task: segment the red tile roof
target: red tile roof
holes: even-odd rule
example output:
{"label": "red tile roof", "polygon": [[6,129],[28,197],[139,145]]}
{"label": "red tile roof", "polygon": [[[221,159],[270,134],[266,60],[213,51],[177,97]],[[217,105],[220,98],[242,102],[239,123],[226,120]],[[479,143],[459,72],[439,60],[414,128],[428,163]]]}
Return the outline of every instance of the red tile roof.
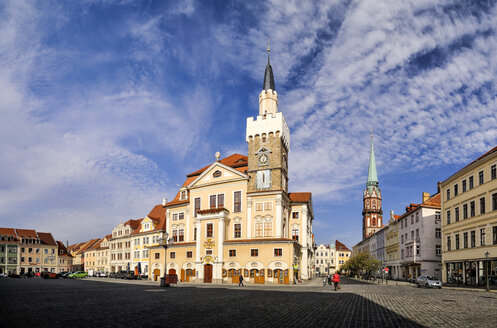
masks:
{"label": "red tile roof", "polygon": [[103,239],[103,238],[99,240],[86,250],[88,251],[93,250],[97,250],[100,246],[101,242],[102,244]]}
{"label": "red tile roof", "polygon": [[[0,228],[0,235],[4,236],[8,236],[13,237],[13,240],[9,242],[18,242],[19,240],[17,236],[14,228]],[[3,242],[8,242],[7,240]]]}
{"label": "red tile roof", "polygon": [[337,240],[335,242],[337,252],[338,251],[346,251],[350,252],[350,249],[347,248],[345,244],[342,243]]}
{"label": "red tile roof", "polygon": [[[59,256],[71,256],[68,251],[64,244],[60,241],[56,241],[58,248],[58,252]],[[61,252],[62,250],[62,254]]]}
{"label": "red tile roof", "polygon": [[48,245],[53,246],[57,246],[57,244],[53,237],[51,233],[38,232],[38,235],[42,243]]}
{"label": "red tile roof", "polygon": [[301,203],[308,202],[311,200],[311,195],[313,195],[309,192],[292,192],[294,193],[289,193],[290,200],[293,202],[297,203]]}
{"label": "red tile roof", "polygon": [[[233,168],[237,168],[244,167],[248,166],[248,157],[244,155],[238,154],[234,154],[220,160],[220,163]],[[191,177],[200,175],[202,173],[209,167],[213,164],[211,163],[201,169],[187,175],[187,177]]]}
{"label": "red tile roof", "polygon": [[436,207],[441,207],[441,200],[440,193],[437,193],[421,204],[421,206]]}
{"label": "red tile roof", "polygon": [[35,230],[25,229],[15,229],[18,236],[21,237],[27,237],[38,238],[38,235],[37,235]]}
{"label": "red tile roof", "polygon": [[143,219],[130,219],[124,223],[124,225],[128,225],[133,229],[135,229],[139,227]]}
{"label": "red tile roof", "polygon": [[394,215],[394,219],[397,220],[402,216],[400,215]]}

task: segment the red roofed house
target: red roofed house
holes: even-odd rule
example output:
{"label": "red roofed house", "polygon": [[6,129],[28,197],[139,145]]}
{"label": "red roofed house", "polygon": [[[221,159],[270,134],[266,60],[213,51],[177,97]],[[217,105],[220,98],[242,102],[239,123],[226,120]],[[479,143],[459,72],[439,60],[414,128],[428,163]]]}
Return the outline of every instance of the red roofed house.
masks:
{"label": "red roofed house", "polygon": [[58,272],[66,272],[71,270],[72,268],[72,264],[73,258],[66,247],[65,246],[61,241],[57,241],[58,251]]}
{"label": "red roofed house", "polygon": [[233,154],[221,159],[221,154],[216,153],[214,162],[188,175],[173,200],[165,204],[165,228],[173,243],[165,250],[161,245],[151,247],[149,275],[163,275],[165,271],[177,274],[180,280],[186,282],[227,283],[238,283],[238,275],[243,275],[247,284],[287,284],[311,278],[315,244],[312,231],[313,216],[312,195],[308,192],[288,192],[289,173],[288,168],[288,158],[290,147],[290,131],[282,112],[278,111],[278,95],[275,89],[272,68],[268,62],[265,73],[263,89],[258,98],[259,112],[256,118],[247,118],[246,137],[249,155]]}

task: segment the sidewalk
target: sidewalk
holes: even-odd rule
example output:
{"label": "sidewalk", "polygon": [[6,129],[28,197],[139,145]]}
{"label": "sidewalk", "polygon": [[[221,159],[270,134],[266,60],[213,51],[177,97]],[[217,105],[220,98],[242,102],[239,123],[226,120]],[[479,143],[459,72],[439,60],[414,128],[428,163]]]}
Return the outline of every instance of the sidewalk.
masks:
{"label": "sidewalk", "polygon": [[[299,287],[307,287],[320,286],[321,281],[319,281],[316,279],[310,279],[310,280],[295,284],[283,285],[285,284],[248,284],[244,281],[244,287],[239,287],[238,284],[231,283],[221,284],[197,282],[179,282],[176,284],[171,284],[172,288],[183,287],[193,287],[216,288],[275,288],[275,289]],[[142,279],[143,280],[132,280],[109,278],[101,278],[89,277],[82,280],[88,281],[103,282],[123,284],[143,285],[148,286],[160,286],[160,281],[154,281]]]}

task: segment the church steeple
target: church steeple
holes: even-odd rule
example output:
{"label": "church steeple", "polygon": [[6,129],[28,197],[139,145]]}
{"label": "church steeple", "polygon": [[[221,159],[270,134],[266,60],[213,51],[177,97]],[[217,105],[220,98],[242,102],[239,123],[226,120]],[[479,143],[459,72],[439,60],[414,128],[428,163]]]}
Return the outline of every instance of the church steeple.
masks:
{"label": "church steeple", "polygon": [[275,90],[275,86],[273,73],[272,68],[270,64],[270,56],[269,39],[268,42],[268,50],[267,48],[268,56],[268,61],[265,70],[263,85],[262,91],[263,90],[268,90],[270,89],[274,91]]}
{"label": "church steeple", "polygon": [[376,167],[374,150],[373,141],[373,134],[371,131],[371,144],[370,155],[369,166],[368,175],[367,186],[378,186],[378,181]]}
{"label": "church steeple", "polygon": [[369,165],[368,176],[366,186],[363,195],[363,240],[383,227],[382,220],[382,199],[381,192],[378,181],[375,158],[373,142],[373,134],[371,129],[371,143]]}

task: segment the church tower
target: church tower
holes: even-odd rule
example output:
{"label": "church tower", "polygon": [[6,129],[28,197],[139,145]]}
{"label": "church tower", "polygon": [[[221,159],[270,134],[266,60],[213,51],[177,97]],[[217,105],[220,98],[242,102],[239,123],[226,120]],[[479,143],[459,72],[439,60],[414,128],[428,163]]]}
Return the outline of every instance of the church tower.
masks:
{"label": "church tower", "polygon": [[363,240],[365,239],[382,227],[382,201],[380,188],[378,186],[378,182],[375,159],[373,144],[373,136],[371,133],[371,145],[368,178],[363,195]]}
{"label": "church tower", "polygon": [[290,131],[282,113],[278,111],[278,95],[275,89],[274,78],[269,56],[269,45],[268,48],[268,61],[265,70],[262,92],[259,95],[259,113],[255,120],[251,117],[247,118],[246,136],[246,140],[248,144],[248,173],[250,177],[248,192],[281,191],[288,193],[288,156],[290,145]]}

